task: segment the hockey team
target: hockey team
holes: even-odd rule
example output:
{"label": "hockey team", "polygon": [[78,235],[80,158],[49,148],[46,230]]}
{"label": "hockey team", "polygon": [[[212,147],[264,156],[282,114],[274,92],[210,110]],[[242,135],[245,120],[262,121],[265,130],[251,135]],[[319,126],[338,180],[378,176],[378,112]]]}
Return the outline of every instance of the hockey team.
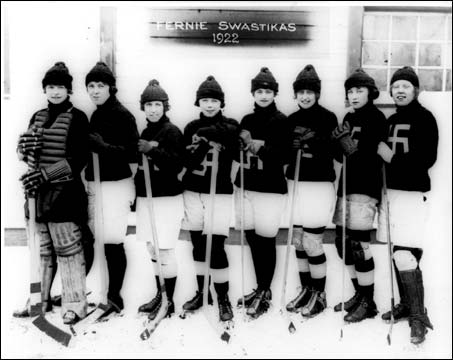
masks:
{"label": "hockey team", "polygon": [[[294,97],[299,109],[288,117],[279,111],[275,101],[280,85],[266,66],[251,81],[251,93],[254,103],[253,112],[244,116],[241,122],[224,116],[225,95],[221,86],[213,76],[208,76],[196,91],[195,106],[199,107],[199,117],[187,123],[183,132],[169,120],[170,98],[157,79],[151,80],[141,94],[139,103],[146,121],[146,128],[139,135],[134,116],[118,101],[115,76],[105,63],[99,61],[86,75],[85,83],[88,96],[96,108],[90,119],[71,103],[72,77],[64,62],[58,62],[45,73],[42,84],[48,105],[32,116],[27,131],[20,136],[17,148],[19,158],[29,166],[21,179],[27,200],[36,199],[35,219],[26,211],[27,224],[33,219],[40,245],[41,301],[43,314],[59,304],[64,324],[75,324],[87,316],[86,275],[93,261],[93,233],[98,250],[105,255],[108,282],[103,282],[101,307],[104,318],[124,308],[121,292],[127,264],[124,244],[131,205],[136,208],[138,240],[143,242],[153,264],[157,291],[155,297],[137,309],[152,321],[164,305],[168,317],[176,312],[173,296],[177,282],[178,267],[175,250],[181,228],[189,230],[197,285],[196,294],[182,305],[184,313],[201,309],[205,300],[211,305],[214,299],[209,289],[212,281],[221,322],[233,320],[233,311],[229,295],[229,260],[224,246],[233,220],[237,229],[243,229],[250,248],[257,286],[236,302],[252,320],[268,311],[272,298],[271,286],[276,266],[276,239],[283,212],[292,204],[289,214],[294,224],[292,238],[301,286],[297,296],[286,305],[286,310],[310,319],[326,309],[326,285],[327,261],[323,245],[324,232],[331,220],[336,226],[335,245],[356,291],[349,299],[334,306],[334,310],[345,312],[344,321],[352,323],[375,317],[378,312],[374,299],[374,260],[370,244],[375,218],[378,213],[378,240],[391,243],[391,260],[401,302],[382,315],[384,321],[409,320],[411,342],[418,345],[424,341],[428,328],[433,329],[424,304],[424,288],[420,262],[423,252],[423,233],[426,216],[426,192],[431,189],[429,172],[437,158],[438,130],[434,116],[418,102],[419,78],[411,66],[398,69],[391,78],[390,92],[397,110],[388,120],[373,102],[379,95],[375,80],[362,69],[355,70],[344,82],[346,100],[351,109],[339,125],[334,113],[320,105],[321,81],[313,65],[304,66],[293,83]],[[50,292],[58,263],[61,276],[61,300],[51,299]],[[342,165],[336,194],[334,160]],[[17,317],[30,317],[29,302],[26,309],[13,313]],[[81,173],[84,168],[86,181],[82,182]],[[231,218],[233,203],[235,219]]]}

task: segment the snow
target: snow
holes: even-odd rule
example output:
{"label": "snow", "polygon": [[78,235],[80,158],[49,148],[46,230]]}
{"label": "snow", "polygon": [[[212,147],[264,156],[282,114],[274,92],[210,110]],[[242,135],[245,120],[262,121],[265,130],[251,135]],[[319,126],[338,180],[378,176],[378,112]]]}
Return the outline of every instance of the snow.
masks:
{"label": "snow", "polygon": [[[112,318],[109,322],[93,325],[86,334],[73,337],[68,347],[64,347],[42,333],[32,325],[30,320],[16,319],[11,316],[13,310],[23,305],[27,297],[28,285],[28,251],[26,247],[3,247],[3,253],[2,274],[2,357],[17,358],[232,358],[404,358],[451,358],[451,285],[441,281],[431,281],[437,277],[437,266],[424,266],[426,305],[435,330],[428,333],[425,343],[417,347],[409,343],[410,330],[407,322],[396,323],[393,328],[392,345],[388,346],[386,339],[389,326],[380,319],[380,315],[389,308],[390,300],[387,247],[382,245],[372,245],[376,268],[375,300],[380,313],[376,318],[344,326],[344,336],[340,341],[341,315],[333,311],[333,306],[341,299],[341,278],[342,268],[334,245],[325,245],[328,266],[327,291],[328,309],[313,319],[304,319],[299,315],[291,315],[297,330],[293,335],[288,332],[288,319],[280,314],[281,292],[285,246],[278,246],[277,268],[273,283],[273,305],[267,314],[256,320],[244,320],[242,312],[234,306],[235,320],[231,342],[227,344],[221,341],[201,312],[190,316],[184,320],[176,316],[163,320],[149,340],[143,341],[138,338],[145,318],[138,315],[136,310],[139,305],[148,300],[155,292],[153,271],[144,244],[135,241],[135,235],[129,235],[126,242],[128,266],[122,293],[125,301],[123,316]],[[183,302],[192,297],[196,287],[190,242],[181,240],[177,244],[178,270],[178,281],[175,294],[176,312],[180,313]],[[234,305],[240,296],[241,282],[240,246],[226,246],[230,265],[230,299]],[[286,302],[296,295],[298,282],[295,257],[291,256]],[[245,288],[247,293],[255,285],[249,250],[246,246],[245,266],[246,281]],[[87,280],[87,285],[93,292],[88,299],[96,299],[96,279],[99,267],[95,264]],[[51,322],[65,329],[58,308],[46,316]],[[352,294],[352,285],[346,280],[345,296],[349,298]],[[211,316],[218,318],[217,309],[216,305],[210,309]],[[59,279],[57,275],[53,293],[59,292]]]}

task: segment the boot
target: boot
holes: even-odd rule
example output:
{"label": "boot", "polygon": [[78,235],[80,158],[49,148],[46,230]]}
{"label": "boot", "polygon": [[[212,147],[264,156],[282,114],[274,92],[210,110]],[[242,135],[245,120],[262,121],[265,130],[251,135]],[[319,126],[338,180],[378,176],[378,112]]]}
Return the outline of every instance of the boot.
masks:
{"label": "boot", "polygon": [[247,315],[251,316],[253,318],[257,318],[263,314],[267,311],[270,305],[270,301],[272,297],[270,288],[266,290],[258,289],[257,292],[256,296],[251,305],[247,309]]}
{"label": "boot", "polygon": [[138,308],[138,312],[144,312],[149,313],[153,312],[156,308],[160,307],[160,305],[162,301],[162,294],[160,290],[156,293],[156,296],[149,302],[142,305]]}
{"label": "boot", "polygon": [[[183,310],[192,312],[197,310],[202,307],[203,303],[203,293],[199,291],[197,291],[194,297],[183,305]],[[213,302],[212,296],[210,290],[208,293],[208,304],[212,306]]]}
{"label": "boot", "polygon": [[[360,300],[361,296],[357,290],[353,297],[348,300],[344,303],[344,308],[346,312],[350,312],[358,303]],[[341,311],[342,304],[341,302],[334,306],[334,311],[337,312]]]}
{"label": "boot", "polygon": [[[30,308],[30,300],[27,300],[27,302],[24,309],[16,310],[13,313],[13,317],[19,318],[23,318],[30,317],[29,306]],[[47,312],[52,311],[52,304],[46,301],[47,302],[42,302],[42,305],[43,313]]]}
{"label": "boot", "polygon": [[[162,297],[160,300],[154,308],[149,314],[148,316],[148,320],[152,321],[153,320],[157,317],[159,311],[162,305]],[[167,312],[165,316],[166,317],[171,317],[172,313],[173,315],[175,311],[175,306],[173,301],[172,300],[168,300],[167,305]]]}
{"label": "boot", "polygon": [[[395,323],[401,320],[406,320],[410,315],[410,310],[408,305],[401,303],[396,305],[395,306],[393,310],[393,315]],[[382,319],[387,322],[391,322],[391,311],[388,311],[382,315]]]}
{"label": "boot", "polygon": [[[396,305],[393,310],[393,315],[395,323],[396,322],[407,319],[410,314],[409,306],[409,302],[405,293],[404,289],[402,285],[401,276],[398,269],[396,267],[395,262],[393,262],[394,268],[394,272],[400,296],[400,303]],[[390,322],[391,318],[391,310],[382,315],[382,319],[387,322]]]}
{"label": "boot", "polygon": [[302,309],[302,316],[304,316],[310,318],[315,316],[324,311],[327,306],[326,301],[326,296],[325,292],[321,292],[316,290],[312,290],[311,292],[311,296],[308,302]]}
{"label": "boot", "polygon": [[219,315],[220,321],[228,321],[232,320],[233,316],[233,314],[232,307],[227,294],[218,297]]}
{"label": "boot", "polygon": [[352,309],[350,311],[343,319],[347,322],[359,322],[368,318],[374,318],[378,312],[376,308],[376,305],[373,299],[369,299],[367,296],[362,296],[356,306]]}
{"label": "boot", "polygon": [[293,300],[288,303],[286,307],[287,311],[292,312],[298,313],[298,312],[302,311],[302,309],[308,302],[310,298],[310,290],[307,286],[303,287],[302,288],[298,295]]}
{"label": "boot", "polygon": [[[252,303],[255,297],[256,297],[257,291],[256,289],[252,289],[254,290],[250,293],[245,295],[244,298],[245,307],[249,307]],[[237,303],[237,307],[240,308],[242,307],[242,298],[243,297],[239,298]]]}
{"label": "boot", "polygon": [[401,279],[404,290],[406,292],[409,303],[410,315],[409,322],[411,329],[411,343],[416,344],[420,344],[425,340],[425,336],[427,332],[427,328],[434,329],[428,317],[427,312],[424,306],[424,289],[421,269],[417,268],[417,269],[406,271],[400,271]]}

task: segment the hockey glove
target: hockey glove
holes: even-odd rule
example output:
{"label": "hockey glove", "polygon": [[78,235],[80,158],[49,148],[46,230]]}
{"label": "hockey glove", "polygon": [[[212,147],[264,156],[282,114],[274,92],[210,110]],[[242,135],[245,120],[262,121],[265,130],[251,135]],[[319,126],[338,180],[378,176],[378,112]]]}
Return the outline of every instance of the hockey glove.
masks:
{"label": "hockey glove", "polygon": [[139,139],[138,144],[138,151],[142,153],[148,153],[151,149],[156,148],[159,146],[159,143],[155,141],[147,141],[143,139]]}
{"label": "hockey glove", "polygon": [[72,171],[70,166],[67,160],[62,160],[45,168],[33,170],[23,175],[20,179],[21,180],[26,192],[29,193],[33,192],[37,189],[43,184],[48,182],[53,184],[58,183],[69,181],[73,179],[72,175]]}
{"label": "hockey glove", "polygon": [[240,131],[239,138],[240,149],[242,150],[246,150],[250,147],[252,140],[251,134],[250,131],[244,129]]}
{"label": "hockey glove", "polygon": [[332,133],[332,137],[337,141],[346,157],[349,156],[358,150],[357,143],[352,139],[350,130],[350,126],[348,122],[343,125],[339,125]]}
{"label": "hockey glove", "polygon": [[90,150],[93,152],[100,153],[106,150],[107,146],[108,146],[104,141],[101,135],[97,133],[91,133],[89,134],[89,138]]}
{"label": "hockey glove", "polygon": [[294,129],[293,136],[293,149],[296,150],[303,148],[304,144],[315,136],[315,132],[308,128],[302,127],[303,126],[298,126]]}

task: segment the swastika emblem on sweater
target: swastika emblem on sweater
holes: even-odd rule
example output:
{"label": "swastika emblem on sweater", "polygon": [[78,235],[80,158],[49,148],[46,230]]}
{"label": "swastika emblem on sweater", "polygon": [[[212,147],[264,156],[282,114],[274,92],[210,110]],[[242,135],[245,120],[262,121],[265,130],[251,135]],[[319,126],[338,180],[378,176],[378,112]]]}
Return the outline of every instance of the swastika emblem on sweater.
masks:
{"label": "swastika emblem on sweater", "polygon": [[244,168],[246,169],[259,170],[263,170],[263,163],[261,159],[257,156],[254,155],[248,151],[246,154],[246,161],[244,164]]}
{"label": "swastika emblem on sweater", "polygon": [[392,145],[392,149],[393,153],[396,153],[397,148],[397,144],[400,143],[403,145],[403,152],[405,153],[409,152],[409,145],[407,136],[400,136],[400,131],[409,131],[410,129],[410,124],[396,124],[393,129],[392,134],[392,136],[389,136],[388,140]]}
{"label": "swastika emblem on sweater", "polygon": [[213,148],[211,148],[206,154],[203,160],[199,166],[199,169],[195,170],[192,171],[193,174],[201,176],[204,176],[206,173],[208,166],[211,166],[212,168],[213,162]]}

